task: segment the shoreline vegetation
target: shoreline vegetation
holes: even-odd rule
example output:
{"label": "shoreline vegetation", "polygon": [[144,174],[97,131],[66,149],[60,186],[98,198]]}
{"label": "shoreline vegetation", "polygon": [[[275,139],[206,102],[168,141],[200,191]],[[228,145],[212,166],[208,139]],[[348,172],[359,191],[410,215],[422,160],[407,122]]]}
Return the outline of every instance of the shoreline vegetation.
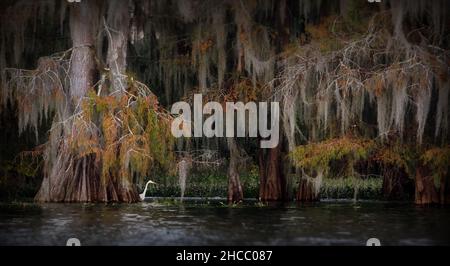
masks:
{"label": "shoreline vegetation", "polygon": [[[367,179],[345,178],[337,179],[326,179],[323,183],[320,191],[321,199],[342,199],[357,200],[361,199],[368,200],[383,200],[382,183],[382,179],[372,178]],[[226,198],[227,194],[227,180],[225,176],[221,177],[203,177],[193,177],[187,182],[184,197],[203,198],[212,198],[217,197]],[[150,188],[147,193],[147,197],[164,197],[168,198],[175,197],[180,197],[181,193],[179,185],[170,181],[165,184],[161,184]],[[245,188],[244,195],[244,200],[245,198],[258,200],[258,191],[259,187],[257,177],[243,177],[241,180]],[[414,199],[410,196],[409,200]],[[297,192],[294,189],[293,193]]]}
{"label": "shoreline vegetation", "polygon": [[[387,200],[383,195],[383,183],[381,178],[370,178],[364,179],[347,177],[345,178],[325,179],[320,190],[321,199],[370,200]],[[184,198],[197,198],[202,199],[217,198],[226,199],[228,186],[227,180],[226,176],[214,175],[199,175],[190,177],[186,182],[184,194]],[[146,197],[151,198],[165,198],[167,199],[174,198],[181,199],[181,190],[178,177],[167,177],[159,180],[157,185],[149,187]],[[17,185],[13,187],[5,187],[4,183],[0,182],[0,194],[4,198],[0,198],[0,202],[14,202],[18,203],[22,202],[27,203],[33,202],[33,198],[37,189],[30,184],[24,188],[18,189]],[[244,199],[250,199],[258,201],[258,193],[259,185],[257,176],[246,175],[241,177],[241,181],[245,188],[244,195]],[[408,201],[413,201],[413,194],[402,199]],[[5,197],[6,191],[10,192],[9,196]],[[292,193],[296,193],[295,189]],[[14,186],[10,183],[9,186]]]}

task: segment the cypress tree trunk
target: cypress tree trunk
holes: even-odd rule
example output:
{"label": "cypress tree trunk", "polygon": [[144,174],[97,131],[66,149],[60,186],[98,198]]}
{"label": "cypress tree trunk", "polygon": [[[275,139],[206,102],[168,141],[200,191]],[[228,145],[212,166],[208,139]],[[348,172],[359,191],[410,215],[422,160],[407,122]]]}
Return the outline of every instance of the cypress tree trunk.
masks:
{"label": "cypress tree trunk", "polygon": [[312,202],[320,200],[320,188],[322,184],[323,172],[319,173],[317,171],[313,171],[312,176],[308,176],[304,173],[304,169],[298,169],[296,175],[298,179],[298,184],[296,192],[295,199],[298,202]]}
{"label": "cypress tree trunk", "polygon": [[439,203],[440,201],[439,196],[434,183],[434,179],[430,172],[428,168],[424,166],[418,166],[416,170],[415,183],[416,183],[415,198],[415,203],[423,205],[430,204]]}
{"label": "cypress tree trunk", "polygon": [[[116,176],[109,178],[105,181],[101,177],[101,163],[95,155],[79,156],[72,151],[65,139],[71,136],[77,128],[70,124],[65,125],[57,139],[61,140],[55,150],[50,152],[56,153],[54,161],[48,163],[45,176],[40,189],[35,198],[37,201],[50,202],[109,202],[113,201],[134,202],[140,200],[136,187],[127,180]],[[86,95],[88,90],[94,86],[98,72],[97,65],[100,60],[96,58],[95,49],[96,38],[99,31],[100,9],[100,1],[93,0],[70,4],[70,29],[73,46],[70,73],[70,99],[68,99],[69,110],[59,118],[65,121],[74,114],[80,112],[82,98]],[[112,88],[116,88],[116,81],[121,84],[122,74],[126,67],[126,54],[129,22],[128,9],[123,6],[128,1],[115,1],[108,3],[116,8],[109,8],[112,27],[117,27],[109,37],[109,43],[107,61],[109,67],[115,66],[111,70],[113,83]],[[123,85],[121,88],[126,89]]]}
{"label": "cypress tree trunk", "polygon": [[445,205],[450,203],[450,186],[448,180],[448,172],[440,173],[439,188],[436,187],[435,181],[435,177],[432,175],[430,170],[427,166],[419,165],[416,170],[415,183],[415,203],[420,205],[437,204],[441,204]]}
{"label": "cypress tree trunk", "polygon": [[107,64],[111,72],[112,78],[112,86],[114,90],[121,90],[126,89],[126,80],[124,76],[127,66],[127,54],[130,26],[129,0],[110,0],[109,2],[107,26],[107,36],[109,43],[107,58]]}
{"label": "cypress tree trunk", "polygon": [[[283,156],[282,147],[282,137],[280,134],[279,145],[275,148],[265,151],[261,149],[258,155],[259,157],[260,181],[259,199],[263,201],[274,201],[287,200],[288,198],[286,188],[286,178],[284,174],[284,170],[282,156]],[[286,4],[286,0],[276,1],[276,19],[275,24],[278,31],[279,37],[277,40],[276,47],[277,52],[280,53],[284,50],[284,46],[289,43],[289,13]]]}
{"label": "cypress tree trunk", "polygon": [[301,202],[310,202],[319,201],[320,199],[319,194],[315,193],[314,190],[315,189],[313,183],[304,178],[301,178],[299,184],[296,197],[296,201]]}
{"label": "cypress tree trunk", "polygon": [[230,153],[230,157],[228,173],[228,196],[227,198],[229,203],[235,203],[243,201],[243,192],[242,187],[240,181],[239,170],[238,172],[240,157],[240,153],[234,138],[227,138],[227,142]]}
{"label": "cypress tree trunk", "polygon": [[96,71],[95,60],[95,40],[98,29],[98,22],[100,15],[100,8],[97,0],[91,1],[83,1],[78,4],[74,4],[70,6],[70,27],[71,37],[73,44],[73,48],[70,72],[71,83],[70,94],[76,105],[78,102],[94,84],[94,76]]}
{"label": "cypress tree trunk", "polygon": [[259,158],[260,180],[260,185],[259,196],[260,200],[265,201],[278,201],[287,199],[286,186],[286,182],[285,177],[283,171],[281,159],[281,144],[276,147],[277,148],[269,149],[265,152],[264,150],[260,150]]}
{"label": "cypress tree trunk", "polygon": [[297,191],[296,197],[296,201],[301,202],[312,202],[320,200],[320,189],[322,185],[322,181],[324,177],[324,171],[319,169],[312,170],[312,175],[308,176],[303,170],[301,173],[300,179]]}
{"label": "cypress tree trunk", "polygon": [[[70,100],[67,113],[62,114],[61,120],[66,119],[76,112],[80,108],[79,104],[82,98],[93,85],[96,71],[94,45],[96,36],[98,29],[98,20],[100,16],[99,2],[92,0],[70,5],[70,31],[73,44],[70,72],[70,92],[69,90]],[[63,140],[57,149],[57,161],[49,165],[41,187],[35,198],[37,201],[52,202],[57,202],[66,201],[70,202],[77,201],[87,202],[96,200],[96,192],[98,184],[98,174],[94,174],[97,170],[91,160],[96,160],[90,156],[82,158],[74,158],[68,151],[67,146]],[[67,133],[61,132],[60,138],[65,138]]]}

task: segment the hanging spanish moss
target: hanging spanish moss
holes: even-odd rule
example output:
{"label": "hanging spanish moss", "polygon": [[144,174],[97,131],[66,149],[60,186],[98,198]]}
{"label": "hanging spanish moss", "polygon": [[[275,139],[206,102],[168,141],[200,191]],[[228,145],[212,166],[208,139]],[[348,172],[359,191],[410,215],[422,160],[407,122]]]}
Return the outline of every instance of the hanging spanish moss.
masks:
{"label": "hanging spanish moss", "polygon": [[[449,157],[449,34],[448,3],[444,0],[394,0],[368,5],[356,0],[326,1],[293,0],[273,1],[247,0],[212,1],[156,0],[83,0],[79,3],[51,0],[27,1],[3,1],[0,5],[0,112],[11,105],[15,108],[19,134],[34,134],[43,164],[43,182],[35,199],[42,201],[88,202],[139,201],[138,188],[149,178],[174,175],[178,166],[178,179],[183,197],[193,169],[226,161],[229,202],[241,202],[247,189],[241,181],[243,164],[251,164],[259,168],[259,200],[319,200],[323,180],[334,178],[361,180],[372,174],[382,178],[386,195],[406,194],[409,177],[415,185],[414,196],[417,203],[448,203],[448,160],[428,160],[433,153]],[[195,93],[201,93],[206,101],[217,101],[224,107],[226,102],[280,102],[280,144],[272,149],[259,148],[260,135],[230,138],[193,137],[174,140],[170,132],[173,116],[166,111],[177,101],[184,100],[191,104]],[[39,144],[41,137],[48,141]],[[396,149],[409,152],[395,153]]]}

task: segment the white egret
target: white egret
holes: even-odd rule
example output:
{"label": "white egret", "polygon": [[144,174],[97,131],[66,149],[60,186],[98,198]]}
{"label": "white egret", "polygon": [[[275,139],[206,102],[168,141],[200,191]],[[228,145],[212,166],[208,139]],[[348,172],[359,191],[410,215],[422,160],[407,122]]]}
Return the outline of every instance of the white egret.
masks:
{"label": "white egret", "polygon": [[154,182],[150,180],[150,181],[147,182],[144,190],[140,195],[139,193],[139,196],[142,202],[145,198],[145,195],[147,191],[148,185],[151,184],[156,184],[154,185],[158,184]]}

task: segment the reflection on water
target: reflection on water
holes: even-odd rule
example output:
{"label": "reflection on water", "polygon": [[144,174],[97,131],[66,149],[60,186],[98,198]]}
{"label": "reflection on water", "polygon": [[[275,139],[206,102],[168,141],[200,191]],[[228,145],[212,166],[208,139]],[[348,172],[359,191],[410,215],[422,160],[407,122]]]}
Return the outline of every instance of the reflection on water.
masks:
{"label": "reflection on water", "polygon": [[74,237],[81,240],[82,245],[365,245],[366,239],[374,237],[379,238],[383,245],[450,245],[449,227],[450,213],[448,208],[436,207],[431,208],[417,207],[411,204],[371,202],[352,203],[348,202],[324,202],[305,205],[269,206],[261,207],[253,203],[237,207],[229,207],[216,204],[204,204],[186,203],[179,205],[173,205],[146,202],[137,204],[96,205],[92,204],[49,204],[41,205],[39,210],[6,211],[2,210],[0,214],[0,245],[65,245],[67,239]]}

